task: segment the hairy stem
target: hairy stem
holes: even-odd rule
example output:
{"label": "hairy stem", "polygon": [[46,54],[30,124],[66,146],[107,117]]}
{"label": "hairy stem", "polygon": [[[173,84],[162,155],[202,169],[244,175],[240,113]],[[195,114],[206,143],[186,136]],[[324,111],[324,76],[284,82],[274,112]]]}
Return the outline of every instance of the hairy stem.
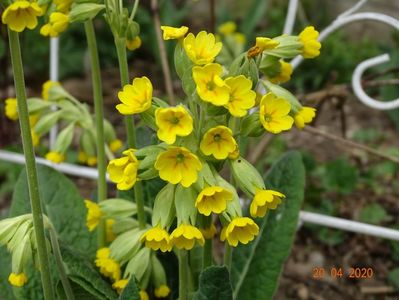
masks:
{"label": "hairy stem", "polygon": [[232,258],[232,248],[228,243],[226,240],[225,245],[224,261],[224,265],[228,268],[229,272],[231,268]]}
{"label": "hairy stem", "polygon": [[51,300],[55,299],[54,291],[50,273],[50,267],[44,228],[43,221],[43,217],[40,197],[34,150],[32,140],[27,103],[24,76],[20,46],[18,33],[9,29],[9,40],[14,81],[17,101],[18,105],[19,119],[25,160],[29,194],[31,207],[39,261],[41,273],[41,278],[44,295],[44,300]]}
{"label": "hairy stem", "polygon": [[[98,202],[104,201],[107,197],[106,168],[105,143],[104,132],[104,120],[103,103],[102,88],[100,66],[99,58],[93,23],[90,20],[85,22],[85,31],[90,55],[90,59],[92,78],[93,94],[95,109],[96,138],[98,169]],[[98,227],[98,248],[105,247],[106,241],[105,223],[101,222]]]}
{"label": "hairy stem", "polygon": [[213,258],[212,256],[213,240],[211,239],[206,239],[205,242],[205,244],[203,248],[203,269],[204,269],[212,265]]}
{"label": "hairy stem", "polygon": [[188,262],[188,254],[187,250],[182,249],[180,250],[179,251],[179,300],[187,300],[188,298],[188,283],[189,285],[188,278],[188,267],[189,269]]}

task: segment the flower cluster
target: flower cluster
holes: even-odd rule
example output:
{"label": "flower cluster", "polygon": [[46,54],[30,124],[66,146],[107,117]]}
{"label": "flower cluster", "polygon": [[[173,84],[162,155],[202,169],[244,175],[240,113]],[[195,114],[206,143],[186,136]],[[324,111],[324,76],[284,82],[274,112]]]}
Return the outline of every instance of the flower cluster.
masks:
{"label": "flower cluster", "polygon": [[[153,85],[147,77],[135,78],[131,84],[126,84],[118,94],[120,102],[115,108],[124,116],[139,115],[144,123],[155,131],[160,143],[139,149],[126,149],[122,156],[111,160],[108,166],[109,177],[119,190],[131,190],[137,182],[159,177],[167,184],[159,191],[153,203],[151,223],[144,229],[133,223],[129,230],[119,234],[111,244],[106,257],[96,259],[96,263],[104,275],[114,279],[114,288],[121,290],[132,273],[144,291],[149,283],[143,277],[143,270],[154,268],[153,255],[150,250],[167,252],[173,249],[190,250],[214,238],[218,232],[214,216],[221,223],[220,239],[235,247],[239,244],[247,244],[259,234],[259,227],[254,219],[264,217],[269,211],[277,208],[285,197],[281,192],[266,188],[263,178],[253,166],[240,155],[240,137],[258,136],[264,132],[277,134],[291,129],[294,124],[301,129],[315,117],[315,109],[303,106],[291,93],[278,85],[290,79],[293,67],[285,61],[301,53],[306,58],[318,56],[320,46],[313,27],[308,27],[298,36],[280,36],[275,38],[257,37],[255,45],[227,65],[218,58],[224,46],[221,41],[235,33],[234,23],[227,23],[218,28],[222,38],[216,38],[213,34],[202,31],[195,35],[184,26],[178,28],[162,26],[164,40],[178,40],[175,51],[175,66],[187,98],[174,107],[153,95]],[[115,221],[114,229],[136,212],[132,209],[132,214],[112,213],[111,205],[112,199],[96,205],[88,203],[88,227],[91,231],[102,220],[112,217]],[[250,216],[244,216],[238,194],[239,189],[251,199],[249,212]],[[222,177],[221,172],[224,165],[228,167],[234,179],[234,185]],[[125,274],[121,276],[112,269],[115,262],[121,267],[125,266]],[[258,86],[266,90],[264,95],[258,94]],[[149,266],[137,268],[144,260]],[[266,77],[260,78],[259,71]],[[129,233],[129,243],[125,240]]]}

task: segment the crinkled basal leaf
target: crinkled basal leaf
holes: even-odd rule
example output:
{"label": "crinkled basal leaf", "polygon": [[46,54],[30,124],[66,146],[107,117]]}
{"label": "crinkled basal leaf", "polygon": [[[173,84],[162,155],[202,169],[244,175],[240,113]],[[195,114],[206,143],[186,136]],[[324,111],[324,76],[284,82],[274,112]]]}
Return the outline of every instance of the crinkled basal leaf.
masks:
{"label": "crinkled basal leaf", "polygon": [[234,249],[233,256],[231,273],[234,290],[234,299],[246,300],[261,299],[272,299],[277,286],[279,277],[284,263],[288,257],[295,233],[300,209],[303,201],[305,181],[305,171],[301,157],[298,152],[289,152],[277,161],[265,178],[266,187],[283,193],[287,196],[277,210],[269,211],[265,218],[256,220],[260,228],[260,232],[258,238],[249,245],[240,246]]}
{"label": "crinkled basal leaf", "polygon": [[132,276],[127,285],[119,298],[119,300],[140,300],[139,290],[137,286],[136,281],[134,277],[133,278]]}
{"label": "crinkled basal leaf", "polygon": [[[232,289],[229,277],[229,273],[226,267],[213,266],[207,268],[201,273],[199,281],[199,288],[197,292],[193,295],[193,300],[232,300]],[[263,299],[261,298],[255,298],[258,299]],[[236,299],[241,299],[240,297]]]}

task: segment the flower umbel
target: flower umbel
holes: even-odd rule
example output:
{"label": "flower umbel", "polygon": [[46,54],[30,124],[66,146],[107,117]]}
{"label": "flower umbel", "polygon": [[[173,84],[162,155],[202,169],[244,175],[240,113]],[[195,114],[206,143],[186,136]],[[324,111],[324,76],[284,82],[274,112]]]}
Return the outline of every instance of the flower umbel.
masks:
{"label": "flower umbel", "polygon": [[179,39],[185,36],[188,31],[188,27],[184,26],[178,27],[180,28],[168,26],[161,26],[161,30],[163,31],[163,38],[164,40]]}
{"label": "flower umbel", "polygon": [[206,155],[213,155],[215,158],[220,160],[225,159],[232,153],[236,150],[236,146],[237,144],[233,136],[231,129],[225,126],[220,125],[210,129],[205,133],[201,141],[200,146],[201,151]]}
{"label": "flower umbel", "polygon": [[247,244],[254,239],[259,232],[259,228],[257,224],[251,219],[247,217],[235,217],[229,224],[225,230],[225,237],[230,245],[236,247],[239,242],[243,244]]}
{"label": "flower umbel", "polygon": [[136,151],[132,149],[127,150],[123,151],[123,157],[111,160],[108,165],[107,170],[109,174],[111,181],[117,184],[117,189],[122,190],[128,190],[133,187],[137,180],[137,172],[139,163],[134,153]]}
{"label": "flower umbel", "polygon": [[18,32],[22,32],[26,28],[33,29],[38,25],[37,17],[41,16],[43,12],[39,5],[35,2],[32,2],[23,0],[19,0],[9,5],[5,10],[2,15],[2,22],[7,25],[8,25],[11,30]]}
{"label": "flower umbel", "polygon": [[150,229],[143,234],[141,238],[141,242],[144,242],[146,247],[153,249],[154,251],[159,250],[163,252],[171,251],[172,247],[170,243],[170,239],[169,234],[166,230],[158,226]]}
{"label": "flower umbel", "polygon": [[153,87],[149,79],[145,76],[143,77],[134,79],[132,84],[124,85],[123,90],[118,93],[118,97],[122,104],[116,105],[116,109],[123,115],[130,115],[140,113],[145,111],[151,107]]}
{"label": "flower umbel", "polygon": [[89,231],[93,231],[98,225],[100,222],[102,215],[103,215],[100,208],[98,204],[94,202],[89,200],[84,200],[85,204],[87,209],[88,209],[86,219],[86,225]]}
{"label": "flower umbel", "polygon": [[211,63],[206,65],[202,67],[197,66],[192,69],[193,73],[193,78],[196,84],[196,90],[198,94],[201,99],[214,105],[219,106],[226,105],[229,100],[229,93],[230,89],[225,82],[221,77],[223,71],[221,65],[215,63]]}
{"label": "flower umbel", "polygon": [[279,192],[272,190],[257,190],[257,191],[254,197],[250,206],[250,213],[252,217],[264,217],[269,209],[276,209],[279,204],[281,203],[283,197],[285,199],[285,195]]}
{"label": "flower umbel", "polygon": [[319,33],[318,33],[313,26],[307,26],[299,35],[299,40],[303,43],[302,56],[305,58],[314,58],[320,55],[321,43],[317,40]]}
{"label": "flower umbel", "polygon": [[194,64],[199,65],[204,65],[213,62],[215,58],[219,53],[222,48],[222,42],[215,42],[215,37],[212,33],[208,33],[204,31],[200,31],[195,37],[191,32],[186,36],[183,42],[183,45],[187,55]]}
{"label": "flower umbel", "polygon": [[225,106],[229,110],[230,114],[236,117],[242,117],[246,115],[248,109],[252,108],[255,104],[256,93],[251,90],[252,86],[252,81],[244,76],[240,75],[235,77],[230,77],[225,80],[225,82],[230,89],[229,100]]}
{"label": "flower umbel", "polygon": [[195,203],[195,207],[197,208],[200,213],[208,217],[212,212],[218,214],[222,212],[226,209],[228,201],[232,200],[233,194],[225,188],[218,186],[211,186],[203,189],[198,196]]}
{"label": "flower umbel", "polygon": [[294,120],[289,114],[291,107],[290,103],[286,100],[282,98],[279,98],[270,92],[262,97],[260,105],[260,120],[264,128],[268,131],[275,134],[279,133],[283,131],[288,130],[292,127]]}
{"label": "flower umbel", "polygon": [[17,287],[21,287],[25,285],[27,283],[28,279],[25,273],[21,273],[15,274],[17,273],[11,273],[8,278],[9,283],[14,286]]}
{"label": "flower umbel", "polygon": [[311,107],[309,107],[303,106],[294,116],[295,126],[300,129],[304,128],[305,126],[305,124],[311,123],[313,119],[316,115],[316,109]]}
{"label": "flower umbel", "polygon": [[205,242],[204,238],[200,230],[194,226],[185,224],[181,224],[173,231],[170,238],[171,242],[172,245],[177,247],[179,249],[191,250],[194,246],[196,242],[201,245],[203,246]]}
{"label": "flower umbel", "polygon": [[158,128],[157,133],[158,138],[163,141],[169,144],[173,144],[176,140],[176,136],[188,136],[193,130],[193,120],[191,116],[184,106],[180,105],[176,107],[161,108],[156,109],[155,114],[155,121]]}
{"label": "flower umbel", "polygon": [[184,147],[177,147],[171,146],[166,150],[160,153],[158,156],[154,166],[159,172],[160,178],[173,184],[180,183],[184,187],[188,187],[197,181],[198,175],[198,171],[200,171],[202,167],[201,163],[197,156]]}

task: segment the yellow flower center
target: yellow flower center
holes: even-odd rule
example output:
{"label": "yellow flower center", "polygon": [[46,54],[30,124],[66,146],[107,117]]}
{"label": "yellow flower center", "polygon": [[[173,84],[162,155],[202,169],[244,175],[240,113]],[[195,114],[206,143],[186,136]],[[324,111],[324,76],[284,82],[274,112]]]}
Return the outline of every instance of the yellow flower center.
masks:
{"label": "yellow flower center", "polygon": [[171,124],[176,125],[179,123],[179,118],[178,118],[175,116],[171,118],[170,121]]}
{"label": "yellow flower center", "polygon": [[213,138],[215,142],[219,142],[222,138],[220,134],[215,134]]}
{"label": "yellow flower center", "polygon": [[272,120],[272,116],[271,115],[266,113],[264,116],[265,121],[267,122],[271,122]]}
{"label": "yellow flower center", "polygon": [[180,153],[178,153],[176,157],[177,162],[182,163],[183,162],[185,158],[184,154]]}
{"label": "yellow flower center", "polygon": [[207,81],[207,89],[211,91],[215,89],[216,86],[214,82],[213,81],[209,81],[208,83]]}

